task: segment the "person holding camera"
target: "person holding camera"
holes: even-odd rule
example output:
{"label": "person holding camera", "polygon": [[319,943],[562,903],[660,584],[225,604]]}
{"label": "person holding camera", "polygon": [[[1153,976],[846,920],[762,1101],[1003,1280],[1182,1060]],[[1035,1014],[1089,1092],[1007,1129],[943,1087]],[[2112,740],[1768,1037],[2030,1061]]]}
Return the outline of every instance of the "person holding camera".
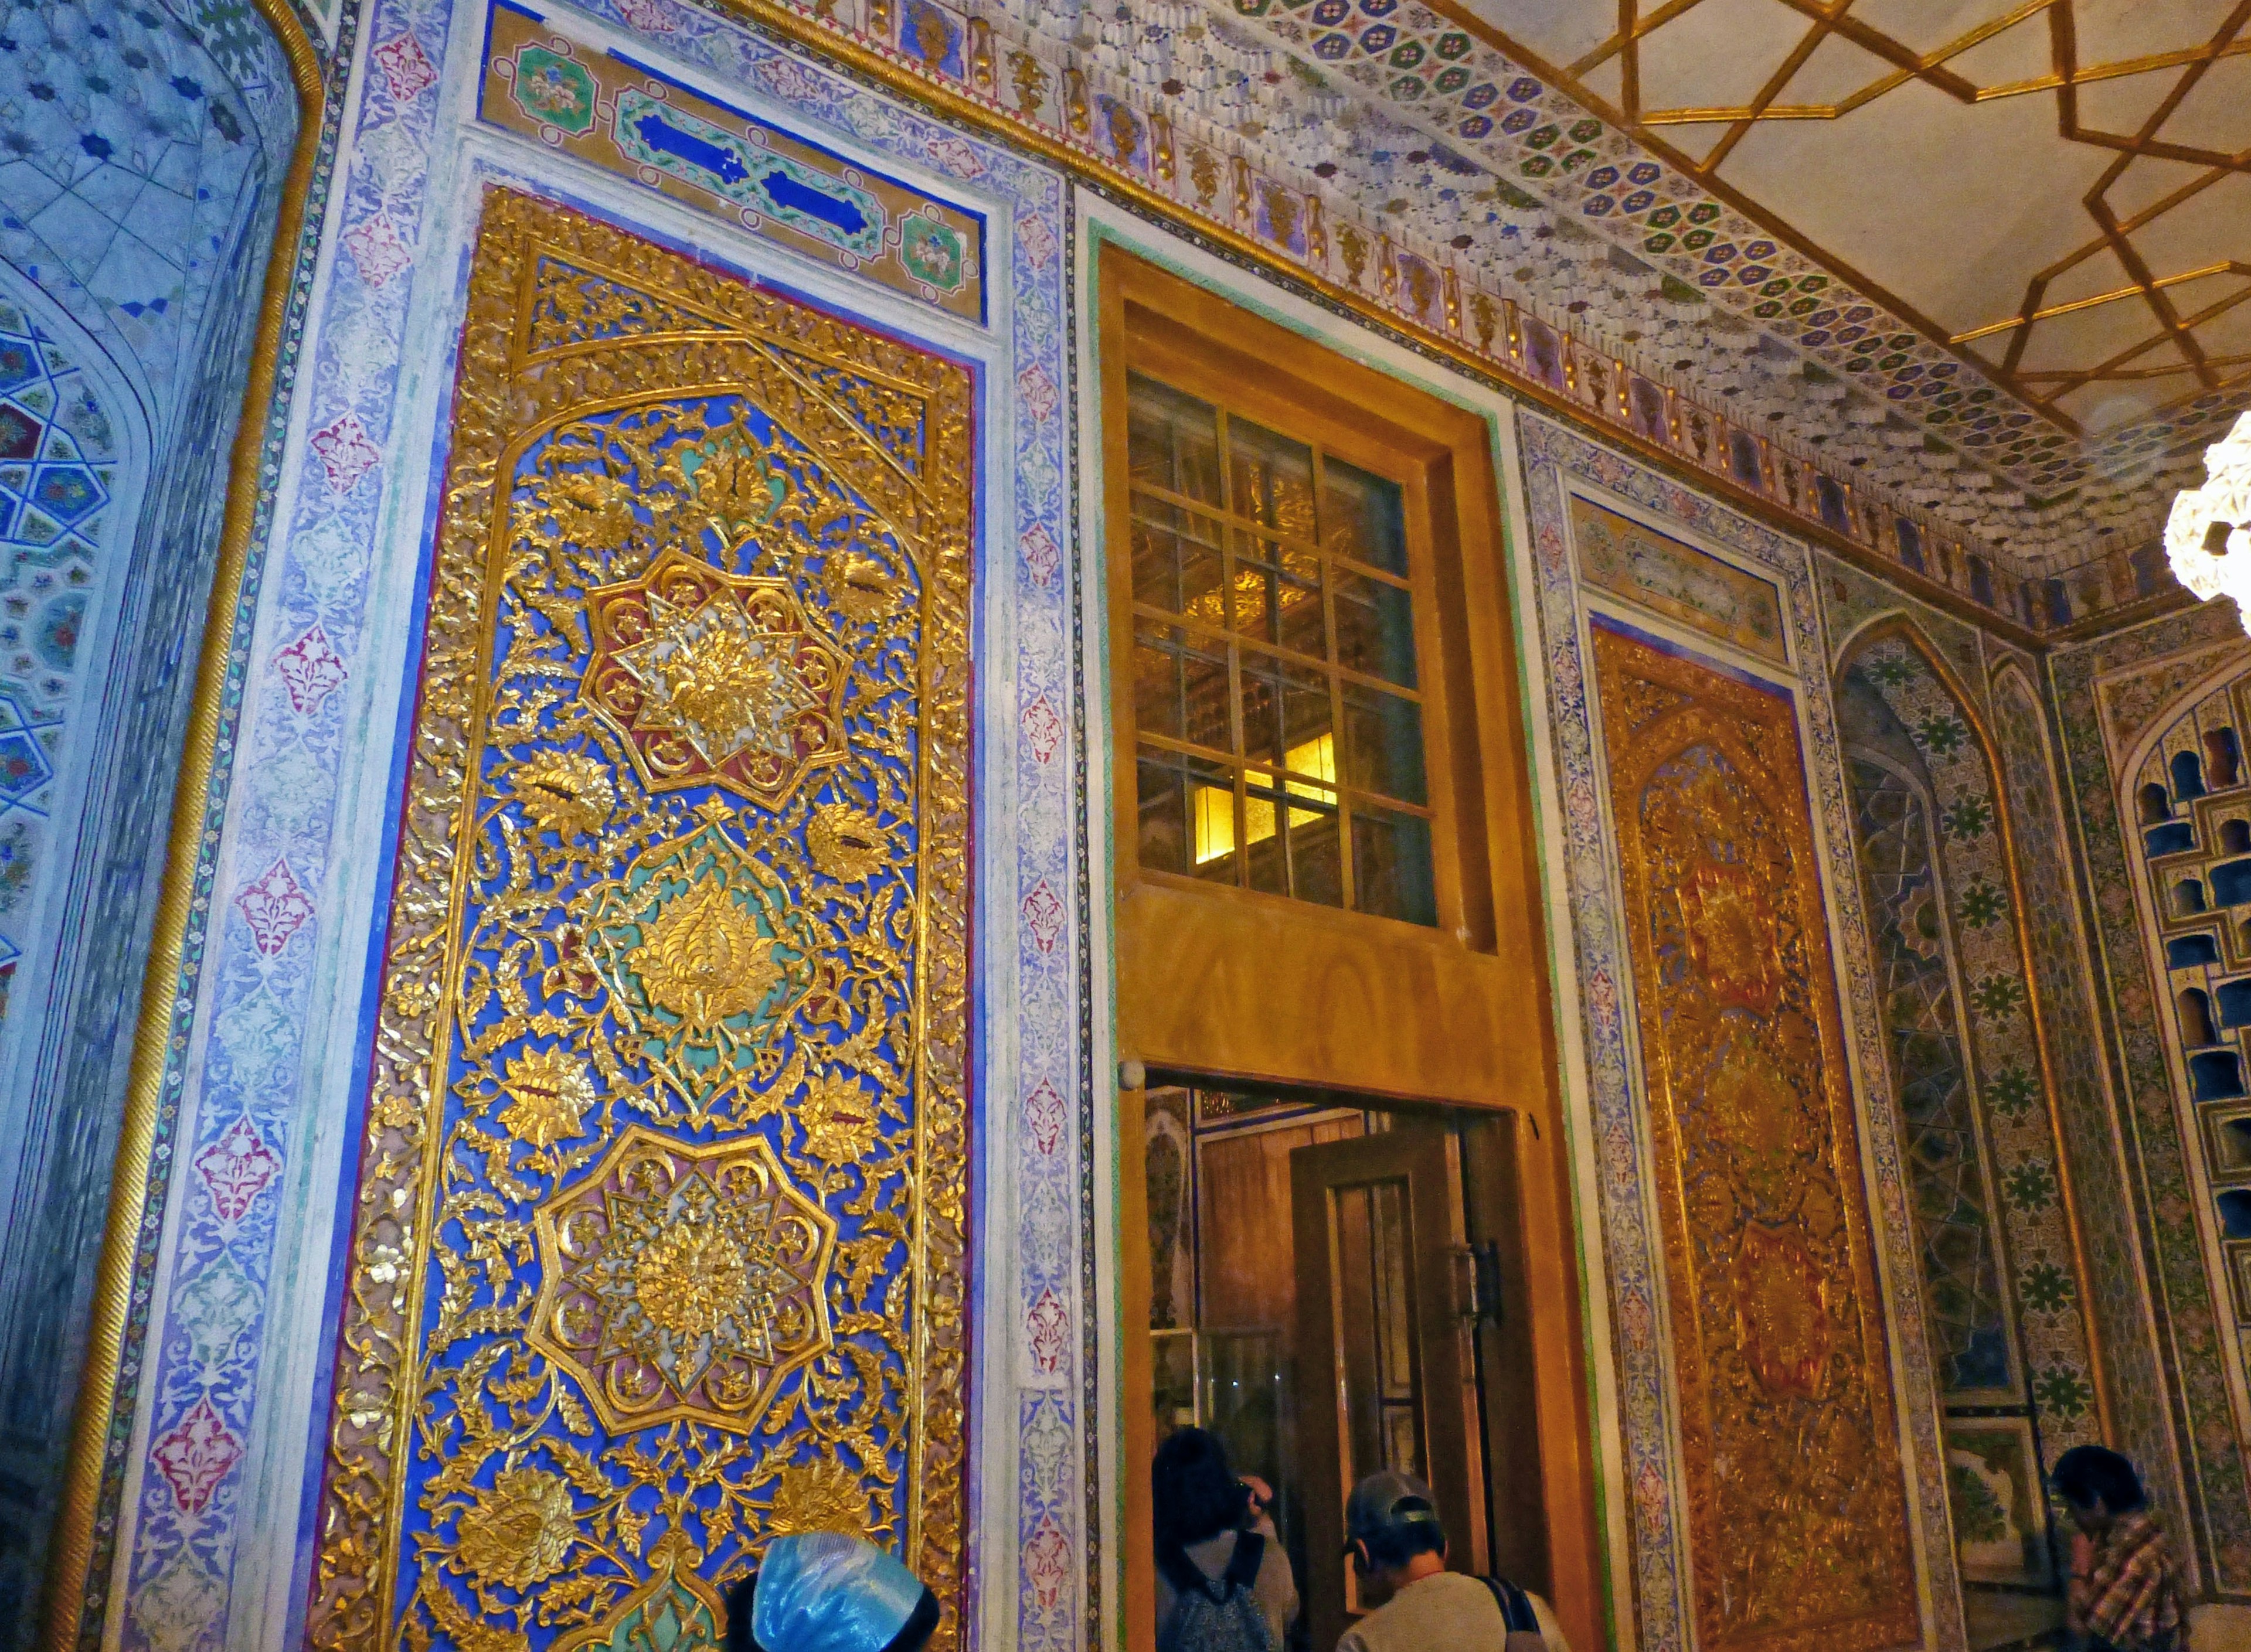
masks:
{"label": "person holding camera", "polygon": [[1278,1652],[1299,1607],[1294,1578],[1268,1511],[1273,1496],[1262,1482],[1233,1474],[1222,1441],[1205,1430],[1188,1427],[1172,1433],[1158,1449],[1153,1469],[1159,1652]]}

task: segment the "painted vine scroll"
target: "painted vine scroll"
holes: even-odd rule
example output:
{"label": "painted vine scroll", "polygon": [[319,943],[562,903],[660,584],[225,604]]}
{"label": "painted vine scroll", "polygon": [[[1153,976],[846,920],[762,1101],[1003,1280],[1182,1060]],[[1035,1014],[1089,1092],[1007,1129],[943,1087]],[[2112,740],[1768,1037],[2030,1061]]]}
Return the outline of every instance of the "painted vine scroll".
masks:
{"label": "painted vine scroll", "polygon": [[938,1592],[955,1644],[963,1579],[967,678],[973,380],[966,370],[545,203],[493,190],[477,243],[408,764],[335,1389],[309,1638],[319,1648],[457,1647],[469,1652],[696,1643],[717,1627],[721,1588],[777,1533],[838,1528],[897,1548]]}
{"label": "painted vine scroll", "polygon": [[1710,1652],[1867,1652],[1915,1642],[1920,1626],[1894,1392],[1796,719],[1788,698],[1597,623],[1593,638],[1650,1116],[1688,1497],[1697,1644]]}

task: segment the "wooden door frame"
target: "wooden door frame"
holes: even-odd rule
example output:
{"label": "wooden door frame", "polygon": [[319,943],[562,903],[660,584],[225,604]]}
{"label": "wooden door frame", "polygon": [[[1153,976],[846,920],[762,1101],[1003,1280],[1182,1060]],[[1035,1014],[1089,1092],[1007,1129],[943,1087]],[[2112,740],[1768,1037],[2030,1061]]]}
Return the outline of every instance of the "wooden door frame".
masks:
{"label": "wooden door frame", "polygon": [[[1605,1643],[1607,1586],[1596,1511],[1590,1396],[1571,1167],[1562,1127],[1562,1085],[1524,687],[1504,561],[1497,445],[1491,419],[1337,354],[1112,245],[1101,251],[1098,334],[1104,539],[1111,601],[1116,1053],[1129,1075],[1140,1064],[1179,1074],[1347,1091],[1373,1107],[1410,1102],[1515,1116],[1513,1187],[1536,1422],[1548,1586],[1565,1634],[1584,1652]],[[1142,871],[1138,863],[1125,397],[1128,349],[1154,331],[1176,365],[1193,345],[1211,373],[1351,425],[1420,475],[1429,520],[1431,620],[1429,679],[1444,699],[1447,779],[1453,804],[1443,852],[1455,857],[1454,909],[1437,930]],[[1153,1444],[1148,1338],[1149,1271],[1139,1096],[1119,1096],[1123,1456],[1125,1645],[1137,1652],[1153,1647],[1153,1571],[1147,1470]]]}

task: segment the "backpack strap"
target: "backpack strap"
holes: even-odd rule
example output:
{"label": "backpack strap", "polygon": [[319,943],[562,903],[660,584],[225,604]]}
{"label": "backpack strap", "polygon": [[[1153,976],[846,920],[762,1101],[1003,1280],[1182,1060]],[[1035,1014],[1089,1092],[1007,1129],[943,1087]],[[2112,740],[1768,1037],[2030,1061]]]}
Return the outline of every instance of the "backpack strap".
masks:
{"label": "backpack strap", "polygon": [[1236,1590],[1250,1591],[1262,1566],[1265,1538],[1257,1531],[1238,1532],[1236,1545],[1224,1571],[1218,1578],[1207,1577],[1188,1555],[1184,1547],[1174,1545],[1161,1547],[1156,1558],[1158,1567],[1178,1595],[1199,1591],[1216,1602],[1225,1602]]}
{"label": "backpack strap", "polygon": [[1503,1616],[1506,1628],[1510,1634],[1527,1633],[1536,1635],[1540,1633],[1536,1614],[1526,1593],[1508,1580],[1494,1576],[1486,1576],[1482,1580],[1492,1594]]}
{"label": "backpack strap", "polygon": [[1265,1544],[1264,1534],[1256,1531],[1243,1531],[1238,1533],[1233,1552],[1222,1575],[1222,1581],[1235,1588],[1247,1591],[1252,1588],[1263,1564],[1263,1553]]}
{"label": "backpack strap", "polygon": [[1157,1567],[1177,1594],[1183,1595],[1206,1586],[1209,1580],[1187,1555],[1184,1547],[1176,1544],[1160,1544],[1156,1556]]}

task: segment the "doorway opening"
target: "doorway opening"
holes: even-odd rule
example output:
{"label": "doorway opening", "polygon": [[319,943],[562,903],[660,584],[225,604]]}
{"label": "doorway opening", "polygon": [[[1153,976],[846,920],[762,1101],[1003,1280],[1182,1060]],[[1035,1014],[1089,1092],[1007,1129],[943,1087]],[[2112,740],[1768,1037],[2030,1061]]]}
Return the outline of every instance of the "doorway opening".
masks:
{"label": "doorway opening", "polygon": [[1286,1640],[1291,1648],[1330,1648],[1363,1610],[1344,1552],[1344,1500],[1359,1478],[1384,1468],[1403,1470],[1430,1484],[1447,1532],[1451,1570],[1500,1573],[1541,1593],[1550,1588],[1517,1203],[1515,1114],[1398,1104],[1328,1092],[1222,1088],[1185,1076],[1151,1084],[1143,1106],[1153,1442],[1191,1425],[1219,1436],[1235,1471],[1271,1488],[1271,1517],[1296,1582],[1300,1610]]}

